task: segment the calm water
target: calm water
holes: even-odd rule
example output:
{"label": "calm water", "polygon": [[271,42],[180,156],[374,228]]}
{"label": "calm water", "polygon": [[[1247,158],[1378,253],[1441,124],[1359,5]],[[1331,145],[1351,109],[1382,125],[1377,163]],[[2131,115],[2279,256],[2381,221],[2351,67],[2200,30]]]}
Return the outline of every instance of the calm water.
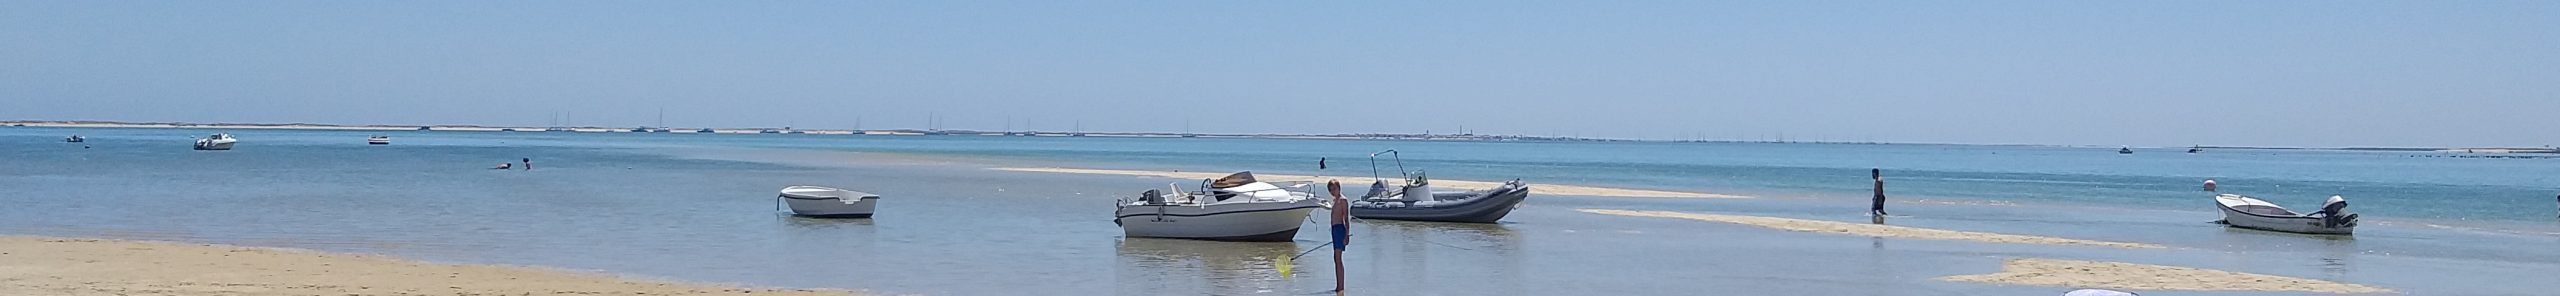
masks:
{"label": "calm water", "polygon": [[[1331,258],[1322,252],[1284,264],[1281,258],[1319,245],[1323,235],[1309,230],[1296,243],[1224,243],[1122,238],[1108,219],[1112,197],[1176,181],[1152,178],[997,172],[987,166],[1052,166],[1369,175],[1366,153],[1393,148],[1404,152],[1406,164],[1445,179],[1490,179],[1745,194],[1764,199],[1710,200],[1537,196],[1500,226],[1378,222],[1360,225],[1346,263],[1353,292],[1423,295],[1753,294],[2052,295],[2058,288],[1944,283],[1930,278],[1997,271],[2000,258],[2018,256],[2109,260],[2213,268],[2374,284],[2417,294],[2534,294],[2560,287],[2547,278],[2560,273],[2559,160],[2423,158],[2424,153],[2216,150],[2192,155],[2165,148],[2120,156],[2107,149],[1999,146],[1609,143],[1510,143],[1174,138],[616,134],[445,132],[230,131],[244,139],[238,151],[188,151],[188,138],[211,131],[171,129],[77,129],[0,127],[0,213],[0,233],[179,240],[388,254],[439,261],[545,265],[679,280],[947,295],[1072,294],[1312,294],[1331,289]],[[1863,221],[1865,173],[1872,166],[1886,169],[1900,225],[2158,243],[2177,250],[2127,250],[1889,239],[1782,232],[1737,225],[1583,214],[1578,208],[1633,208]],[[2226,190],[2308,208],[2329,194],[2346,194],[2369,223],[2355,239],[2332,239],[2223,229],[2196,183],[2210,176]],[[776,216],[771,191],[792,184],[836,185],[886,195],[877,220],[814,220]],[[536,170],[492,171],[486,166],[532,157]],[[361,145],[372,134],[392,135],[396,146]],[[86,146],[58,141],[71,133],[90,137]],[[1329,158],[1330,170],[1316,170],[1317,158]]]}

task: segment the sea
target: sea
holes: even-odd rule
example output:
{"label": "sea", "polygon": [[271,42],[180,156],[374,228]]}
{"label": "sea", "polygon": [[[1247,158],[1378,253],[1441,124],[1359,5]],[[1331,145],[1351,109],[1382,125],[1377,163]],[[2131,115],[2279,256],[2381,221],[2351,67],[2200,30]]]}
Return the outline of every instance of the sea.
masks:
{"label": "sea", "polygon": [[[2416,295],[2554,295],[2560,273],[2560,158],[2464,158],[2445,152],[2150,148],[1990,145],[1480,141],[1240,138],[279,130],[262,129],[0,127],[0,235],[64,236],[213,243],[388,255],[435,262],[523,265],[607,273],[642,279],[798,288],[835,288],[901,295],[1328,295],[1339,280],[1351,294],[1400,295],[2058,295],[2071,287],[1946,282],[1938,277],[1996,272],[2006,258],[2061,258],[2196,267],[2373,285]],[[1570,196],[1537,193],[1499,225],[1367,221],[1356,224],[1338,276],[1317,218],[1291,243],[1232,243],[1124,237],[1111,220],[1114,201],[1145,191],[1199,180],[992,170],[1009,166],[1323,175],[1361,186],[1417,169],[1436,179],[1524,182],[1741,195],[1738,199]],[[1632,209],[1866,222],[1871,168],[1887,181],[1892,225],[2159,244],[2166,250],[2007,244],[1791,232],[1737,224],[1591,214],[1578,209]],[[2200,182],[2215,179],[2221,192],[2249,195],[2307,212],[2332,194],[2345,197],[2365,221],[2353,237],[2297,235],[2225,228]],[[825,185],[880,194],[879,216],[869,219],[797,219],[779,211],[774,192],[787,185]],[[234,151],[190,151],[192,137],[228,132],[242,140]],[[2146,295],[2283,295],[2287,293],[2165,291]],[[529,159],[533,168],[489,169]],[[376,135],[391,137],[392,145],[366,145]]]}

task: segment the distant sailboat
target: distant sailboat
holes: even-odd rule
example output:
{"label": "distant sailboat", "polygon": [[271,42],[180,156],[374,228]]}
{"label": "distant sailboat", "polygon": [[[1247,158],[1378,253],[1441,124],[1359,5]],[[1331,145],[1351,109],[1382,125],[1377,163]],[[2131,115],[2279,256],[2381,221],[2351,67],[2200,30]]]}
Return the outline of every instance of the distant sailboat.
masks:
{"label": "distant sailboat", "polygon": [[2118,150],[2119,155],[2120,154],[2132,154],[2135,152],[2129,148],[2129,146],[2126,147],[2123,147]]}

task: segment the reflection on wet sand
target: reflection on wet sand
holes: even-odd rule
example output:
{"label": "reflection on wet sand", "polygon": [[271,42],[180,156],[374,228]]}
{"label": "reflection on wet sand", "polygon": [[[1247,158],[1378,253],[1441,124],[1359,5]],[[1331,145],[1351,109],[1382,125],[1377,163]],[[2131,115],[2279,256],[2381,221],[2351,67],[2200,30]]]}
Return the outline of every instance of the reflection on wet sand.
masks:
{"label": "reflection on wet sand", "polygon": [[[1222,242],[1145,238],[1125,238],[1117,245],[1118,261],[1115,273],[1119,295],[1146,295],[1185,291],[1201,291],[1213,295],[1232,295],[1294,291],[1289,278],[1280,273],[1282,259],[1295,255],[1302,247],[1299,242]],[[1311,254],[1296,261],[1296,275],[1306,276],[1322,273],[1315,270],[1329,268],[1329,254]],[[1312,247],[1317,244],[1307,244],[1303,247]]]}

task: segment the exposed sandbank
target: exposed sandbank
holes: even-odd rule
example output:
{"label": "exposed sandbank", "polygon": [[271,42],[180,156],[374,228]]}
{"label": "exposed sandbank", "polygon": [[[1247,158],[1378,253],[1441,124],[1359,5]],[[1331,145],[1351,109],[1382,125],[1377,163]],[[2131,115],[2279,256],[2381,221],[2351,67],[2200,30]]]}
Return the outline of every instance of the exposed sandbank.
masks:
{"label": "exposed sandbank", "polygon": [[0,295],[240,295],[244,296],[327,295],[650,295],[859,295],[850,291],[742,288],[724,285],[623,280],[612,276],[528,267],[425,263],[379,256],[331,253],[305,250],[159,242],[7,236],[0,236]]}
{"label": "exposed sandbank", "polygon": [[2153,244],[2102,241],[2036,236],[1947,230],[1885,225],[1753,216],[1707,214],[1661,211],[1645,211],[1602,209],[1578,209],[1587,213],[1640,217],[1672,218],[1740,224],[1793,231],[1841,234],[1880,237],[1972,241],[2001,243],[2096,246],[2124,248],[2158,249],[2167,247]]}
{"label": "exposed sandbank", "polygon": [[2018,285],[2029,285],[2130,290],[2233,291],[2342,293],[2393,293],[2391,289],[2362,285],[2319,280],[2195,268],[2128,263],[2034,258],[2014,258],[2006,261],[2000,273],[1940,277],[1944,281]]}
{"label": "exposed sandbank", "polygon": [[[1699,198],[1749,198],[1746,196],[1683,192],[1546,184],[1530,182],[1534,194],[1558,195],[1624,197]],[[992,170],[1026,172],[1087,174],[1138,176],[1184,179],[1212,179],[1226,176],[1234,172],[1193,172],[1058,168],[991,168]],[[1267,181],[1294,182],[1321,182],[1332,179],[1356,181],[1346,185],[1364,185],[1369,178],[1350,176],[1340,176],[1320,177],[1316,176],[1256,173],[1257,178]],[[1502,182],[1433,179],[1429,181],[1434,187],[1465,190],[1476,190],[1500,187]]]}

